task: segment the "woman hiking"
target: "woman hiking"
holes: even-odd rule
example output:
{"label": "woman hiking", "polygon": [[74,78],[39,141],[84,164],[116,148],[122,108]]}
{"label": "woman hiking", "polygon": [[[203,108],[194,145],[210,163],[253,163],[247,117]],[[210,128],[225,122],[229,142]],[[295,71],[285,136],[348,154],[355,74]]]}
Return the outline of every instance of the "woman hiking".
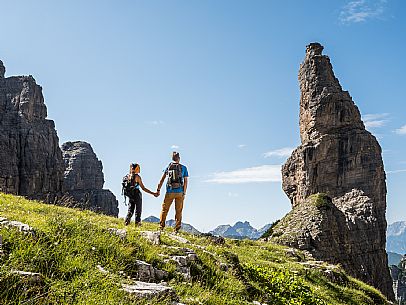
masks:
{"label": "woman hiking", "polygon": [[129,197],[129,203],[128,212],[125,221],[125,225],[128,225],[130,222],[135,210],[135,225],[140,227],[141,223],[142,201],[142,195],[140,189],[140,186],[142,190],[156,197],[158,196],[158,193],[150,191],[149,189],[145,187],[139,174],[140,172],[140,165],[135,163],[130,163],[130,173],[125,177],[129,180],[132,187],[131,195]]}

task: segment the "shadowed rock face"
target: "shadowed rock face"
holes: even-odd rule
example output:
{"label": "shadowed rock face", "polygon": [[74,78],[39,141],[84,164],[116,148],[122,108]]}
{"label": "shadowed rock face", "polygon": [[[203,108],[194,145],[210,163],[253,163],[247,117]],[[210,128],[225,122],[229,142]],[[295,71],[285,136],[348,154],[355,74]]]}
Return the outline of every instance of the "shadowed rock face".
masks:
{"label": "shadowed rock face", "polygon": [[63,188],[66,195],[71,197],[79,204],[75,205],[85,209],[89,209],[109,215],[118,216],[118,203],[115,196],[111,191],[103,189],[104,179],[102,162],[98,159],[90,144],[82,141],[66,142],[61,147],[65,164],[64,183]]}
{"label": "shadowed rock face", "polygon": [[[358,109],[347,91],[343,91],[333,72],[329,58],[322,54],[323,47],[316,42],[307,46],[305,61],[300,65],[299,78],[301,92],[300,107],[300,128],[301,144],[282,167],[283,189],[292,202],[293,210],[274,229],[274,238],[279,242],[307,250],[312,253],[314,257],[334,263],[339,263],[352,275],[374,286],[383,292],[388,298],[393,299],[392,284],[387,265],[387,257],[385,249],[386,235],[386,191],[385,174],[381,154],[381,149],[375,137],[366,131]],[[326,210],[314,208],[307,198],[316,193],[325,193],[331,200],[330,208]]]}
{"label": "shadowed rock face", "polygon": [[64,166],[58,138],[53,121],[46,119],[47,111],[42,93],[42,88],[37,84],[32,76],[4,77],[5,67],[0,60],[0,191],[22,195],[33,198],[51,201],[62,188]]}
{"label": "shadowed rock face", "polygon": [[[59,142],[53,120],[46,120],[47,110],[42,93],[42,88],[37,84],[32,76],[21,76],[4,78],[5,68],[2,61],[0,61],[0,192],[12,193],[49,202],[71,206],[77,206],[111,215],[118,216],[118,203],[113,193],[108,190],[103,190],[104,181],[101,162],[97,158],[89,144],[84,142],[69,142],[63,145],[64,157],[59,146]],[[68,191],[69,198],[63,195],[64,191]]]}

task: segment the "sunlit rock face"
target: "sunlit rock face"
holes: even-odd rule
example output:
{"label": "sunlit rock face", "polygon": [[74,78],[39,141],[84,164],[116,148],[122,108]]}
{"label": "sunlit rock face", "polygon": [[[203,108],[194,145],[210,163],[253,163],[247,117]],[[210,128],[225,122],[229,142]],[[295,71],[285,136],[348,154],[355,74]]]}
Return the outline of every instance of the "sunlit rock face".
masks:
{"label": "sunlit rock face", "polygon": [[53,201],[56,195],[62,188],[64,166],[58,138],[53,120],[47,120],[47,110],[42,93],[42,88],[37,84],[32,76],[23,76],[5,77],[5,67],[0,60],[0,191],[10,193],[22,195],[32,198],[41,199],[47,201]]}
{"label": "sunlit rock face", "polygon": [[[323,47],[318,43],[312,43],[306,47],[306,55],[299,72],[299,80],[301,93],[300,104],[300,130],[301,144],[292,154],[282,168],[283,189],[291,201],[293,209],[274,229],[274,239],[279,242],[307,250],[316,258],[334,263],[339,263],[352,275],[374,286],[383,292],[388,298],[393,299],[392,283],[387,266],[387,257],[385,249],[386,235],[386,188],[385,175],[380,146],[375,137],[365,129],[358,109],[347,91],[343,91],[339,82],[335,76],[328,56],[322,55]],[[319,193],[327,194],[323,200],[330,203],[317,205],[308,197]]]}
{"label": "sunlit rock face", "polygon": [[104,181],[103,167],[101,162],[97,157],[89,143],[81,141],[65,142],[61,147],[65,164],[64,181],[63,190],[64,188],[64,196],[72,197],[78,207],[91,210],[109,215],[118,216],[118,202],[114,194],[109,190],[103,189]]}

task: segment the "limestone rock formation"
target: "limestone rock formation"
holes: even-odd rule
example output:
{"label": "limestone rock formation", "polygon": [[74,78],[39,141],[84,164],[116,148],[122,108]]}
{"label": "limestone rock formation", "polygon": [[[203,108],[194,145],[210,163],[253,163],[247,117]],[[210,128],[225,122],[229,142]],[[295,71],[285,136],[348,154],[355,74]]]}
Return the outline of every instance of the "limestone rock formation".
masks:
{"label": "limestone rock formation", "polygon": [[89,209],[109,215],[118,216],[118,202],[112,191],[103,189],[104,179],[102,162],[98,159],[90,144],[82,141],[66,142],[61,147],[63,154],[63,158],[65,165],[64,181],[63,188],[65,195],[72,197],[74,201],[80,203],[75,205],[85,209]]}
{"label": "limestone rock formation", "polygon": [[301,144],[292,154],[282,168],[283,189],[291,201],[293,210],[273,228],[273,239],[281,243],[309,251],[315,258],[342,265],[350,274],[374,286],[384,293],[388,298],[393,299],[392,282],[389,274],[385,249],[386,235],[386,190],[385,175],[380,146],[374,136],[366,131],[358,109],[348,92],[343,90],[333,72],[329,57],[322,55],[323,47],[316,42],[307,46],[305,61],[300,65],[299,78],[301,92],[300,107],[300,128]]}
{"label": "limestone rock formation", "polygon": [[47,201],[53,201],[55,196],[62,188],[64,167],[59,142],[53,121],[46,119],[47,110],[42,93],[42,88],[37,84],[32,76],[26,76],[4,77],[5,67],[0,60],[0,191],[22,195],[31,198],[41,199]]}
{"label": "limestone rock formation", "polygon": [[[37,84],[32,76],[19,76],[5,78],[5,68],[2,61],[0,61],[0,192],[12,193],[53,203],[61,203],[61,196],[65,205],[68,197],[71,206],[78,206],[112,215],[118,216],[118,203],[114,195],[108,190],[103,190],[104,179],[102,169],[102,163],[97,158],[89,144],[84,142],[69,142],[63,145],[64,157],[59,146],[59,141],[53,120],[47,120],[47,110],[42,93],[42,88]],[[69,197],[63,196],[63,192]]]}

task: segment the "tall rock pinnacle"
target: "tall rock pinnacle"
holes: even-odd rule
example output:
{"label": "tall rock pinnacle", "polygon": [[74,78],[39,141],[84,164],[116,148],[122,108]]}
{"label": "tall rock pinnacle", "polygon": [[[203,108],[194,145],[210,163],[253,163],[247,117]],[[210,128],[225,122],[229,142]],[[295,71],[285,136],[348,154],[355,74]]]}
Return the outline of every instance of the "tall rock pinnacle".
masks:
{"label": "tall rock pinnacle", "polygon": [[0,79],[3,78],[4,78],[5,74],[5,66],[4,66],[2,61],[0,59]]}
{"label": "tall rock pinnacle", "polygon": [[300,105],[300,130],[301,144],[282,167],[283,189],[291,201],[293,209],[274,229],[274,239],[279,242],[309,251],[315,258],[335,263],[340,263],[348,273],[374,286],[383,292],[389,299],[393,299],[392,284],[388,269],[385,247],[386,239],[386,188],[385,175],[380,146],[375,137],[366,131],[358,109],[347,91],[343,91],[339,82],[335,76],[329,58],[322,54],[323,47],[318,43],[312,43],[306,47],[306,55],[299,72],[299,80],[301,92]]}

